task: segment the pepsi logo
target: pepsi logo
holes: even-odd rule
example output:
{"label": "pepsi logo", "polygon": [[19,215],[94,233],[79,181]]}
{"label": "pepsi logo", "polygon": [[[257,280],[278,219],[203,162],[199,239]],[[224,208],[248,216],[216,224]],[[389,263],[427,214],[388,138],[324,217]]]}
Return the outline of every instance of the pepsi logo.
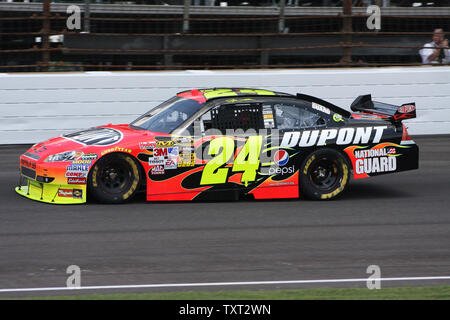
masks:
{"label": "pepsi logo", "polygon": [[279,150],[275,153],[274,158],[274,163],[280,166],[284,166],[289,160],[289,155],[287,151],[283,150]]}

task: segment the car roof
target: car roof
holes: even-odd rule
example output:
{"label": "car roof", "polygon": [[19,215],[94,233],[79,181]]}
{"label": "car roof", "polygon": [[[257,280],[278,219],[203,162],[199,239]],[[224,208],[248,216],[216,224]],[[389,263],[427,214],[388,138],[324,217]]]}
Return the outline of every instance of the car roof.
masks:
{"label": "car roof", "polygon": [[[347,118],[352,114],[350,112],[335,105],[329,102],[316,97],[300,93],[294,95],[286,93],[263,89],[247,88],[207,88],[205,89],[195,89],[179,92],[177,96],[189,99],[195,100],[202,104],[212,100],[223,98],[238,98],[236,99],[247,97],[280,97],[302,99],[313,103],[317,103],[328,108],[334,112],[338,113]],[[237,100],[232,102],[238,102]]]}
{"label": "car roof", "polygon": [[201,103],[203,103],[214,99],[232,97],[255,96],[263,97],[261,96],[274,97],[276,96],[281,97],[296,97],[290,94],[263,89],[245,88],[205,88],[203,89],[195,89],[184,91],[177,93],[177,96],[189,99],[197,100]]}

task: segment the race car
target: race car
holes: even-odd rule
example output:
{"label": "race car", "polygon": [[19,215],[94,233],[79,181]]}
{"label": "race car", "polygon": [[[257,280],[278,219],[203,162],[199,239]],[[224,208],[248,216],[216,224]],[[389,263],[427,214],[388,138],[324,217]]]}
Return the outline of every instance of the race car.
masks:
{"label": "race car", "polygon": [[316,97],[300,93],[295,95],[261,89],[229,88],[184,90],[128,124],[100,126],[81,131],[64,134],[33,146],[20,157],[21,184],[15,190],[22,196],[42,202],[58,204],[76,204],[91,200],[103,203],[122,203],[130,200],[139,192],[146,192],[147,201],[184,201],[208,199],[235,200],[242,198],[248,199],[305,198],[320,200],[335,199],[343,194],[351,180],[414,169],[418,169],[418,147],[410,137],[402,121],[416,117],[415,103],[407,103],[399,106],[373,101],[370,95],[359,96],[350,106],[351,112]]}

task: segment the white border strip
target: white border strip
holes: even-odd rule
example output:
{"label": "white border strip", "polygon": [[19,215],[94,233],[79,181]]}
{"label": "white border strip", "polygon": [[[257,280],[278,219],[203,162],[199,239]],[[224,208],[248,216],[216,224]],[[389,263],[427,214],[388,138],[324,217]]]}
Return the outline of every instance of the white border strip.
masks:
{"label": "white border strip", "polygon": [[366,278],[344,279],[307,280],[268,281],[233,282],[220,282],[198,283],[180,283],[158,284],[132,285],[120,285],[102,286],[68,287],[53,287],[31,288],[22,288],[0,289],[0,293],[26,292],[47,291],[99,290],[116,289],[129,289],[152,288],[186,287],[220,286],[232,286],[255,285],[269,285],[292,284],[332,283],[358,282],[389,281],[408,281],[431,280],[450,280],[450,276],[436,276],[432,277],[408,277],[386,278]]}

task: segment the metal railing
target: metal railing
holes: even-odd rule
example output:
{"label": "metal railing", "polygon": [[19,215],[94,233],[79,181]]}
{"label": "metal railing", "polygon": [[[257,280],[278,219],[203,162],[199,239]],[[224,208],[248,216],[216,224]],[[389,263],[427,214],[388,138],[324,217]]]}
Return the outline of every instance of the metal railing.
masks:
{"label": "metal railing", "polygon": [[[11,30],[12,27],[0,29],[1,44],[0,49],[0,70],[9,71],[122,70],[163,70],[197,68],[254,68],[335,67],[405,65],[421,65],[418,53],[416,61],[397,59],[372,61],[377,54],[371,54],[372,60],[360,60],[361,53],[355,54],[355,49],[386,49],[419,50],[424,47],[424,39],[431,41],[432,29],[450,20],[447,10],[440,10],[432,15],[416,14],[388,14],[390,21],[405,21],[420,20],[426,31],[409,31],[418,28],[415,25],[404,31],[364,30],[364,23],[372,15],[360,10],[355,13],[351,0],[345,0],[341,10],[333,14],[324,8],[323,14],[316,10],[314,15],[295,15],[287,14],[285,0],[281,0],[277,12],[273,12],[271,16],[201,16],[192,14],[190,1],[184,1],[184,10],[181,16],[142,17],[137,14],[132,16],[93,16],[93,6],[85,5],[79,20],[83,25],[83,30],[70,31],[66,25],[68,15],[60,12],[52,13],[50,0],[43,0],[42,11],[28,16],[23,13],[17,16],[0,16],[0,25],[15,23],[31,24],[31,30]],[[139,38],[158,39],[165,43],[157,48],[94,47],[98,39],[106,39],[113,43],[122,38],[133,39]],[[214,47],[191,48],[188,44],[177,49],[173,39],[207,39],[214,42]],[[33,37],[40,38],[40,42],[29,47],[8,48],[4,44],[11,39],[29,39]],[[128,30],[145,23],[169,25],[163,32],[137,32]],[[205,63],[199,58],[202,63],[185,63],[196,54],[205,57],[212,55],[221,56],[227,63]],[[92,46],[71,47],[66,41],[53,43],[52,36],[82,39]],[[339,52],[340,57],[336,58],[311,60],[319,49],[324,53]],[[368,38],[387,41],[393,36],[398,38],[407,37],[415,41],[395,43],[376,43]],[[110,32],[102,32],[102,23],[129,23],[131,28],[110,27]],[[233,47],[233,39],[256,39],[258,46],[246,47],[242,43]],[[235,26],[257,24],[258,30],[239,31]],[[207,30],[212,23],[229,25],[231,30],[222,31],[221,26]],[[311,44],[294,45],[298,38],[305,43],[309,39],[318,38]],[[105,63],[112,56],[120,56],[115,63]],[[131,62],[123,63],[128,55],[141,63]],[[281,39],[293,39],[286,45],[280,45]],[[146,57],[159,57],[151,63],[146,63]],[[226,46],[220,44],[220,39],[231,40]],[[244,55],[252,56],[251,62],[240,58]],[[173,61],[176,56],[186,57],[184,61]],[[318,31],[306,29],[314,29],[316,25],[321,26]],[[295,60],[297,56],[308,57],[309,61],[305,58]],[[11,60],[23,62],[10,64]],[[21,54],[21,59],[13,60]],[[272,58],[280,56],[279,61]],[[312,52],[310,56],[304,52]],[[322,44],[319,38],[324,39]]]}

